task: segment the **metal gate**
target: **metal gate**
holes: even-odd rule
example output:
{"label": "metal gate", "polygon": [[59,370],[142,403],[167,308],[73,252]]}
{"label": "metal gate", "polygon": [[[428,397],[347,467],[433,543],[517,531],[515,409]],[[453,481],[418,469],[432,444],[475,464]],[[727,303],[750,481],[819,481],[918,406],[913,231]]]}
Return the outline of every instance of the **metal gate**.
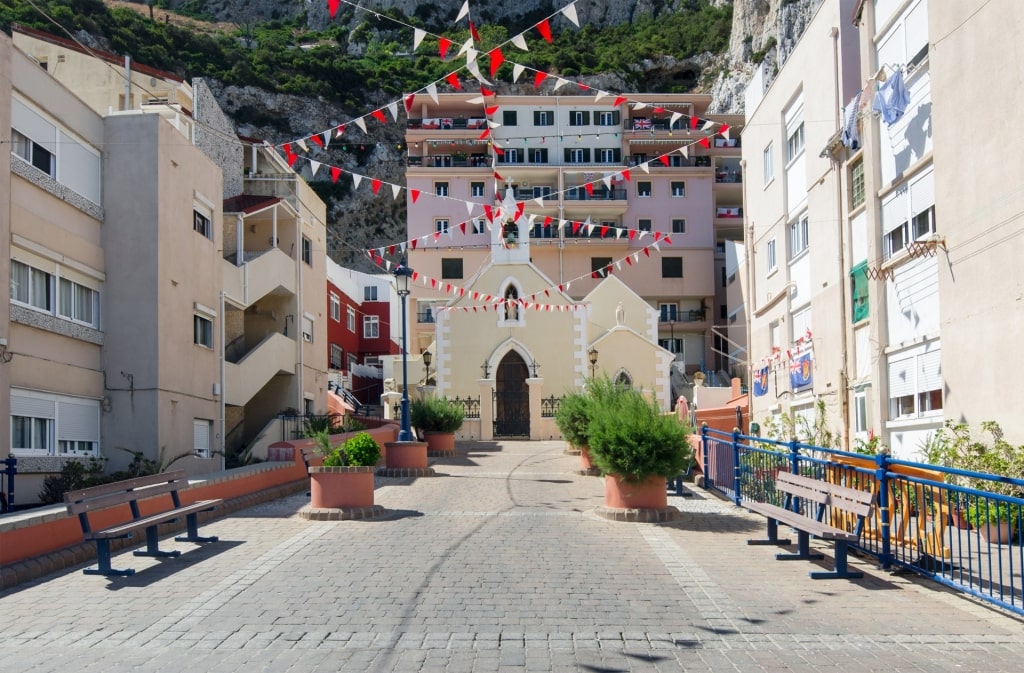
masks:
{"label": "metal gate", "polygon": [[494,423],[493,436],[498,437],[530,437],[529,391],[526,382],[528,371],[526,363],[519,354],[513,351],[508,353],[499,364],[496,373],[496,385],[493,395],[494,407]]}

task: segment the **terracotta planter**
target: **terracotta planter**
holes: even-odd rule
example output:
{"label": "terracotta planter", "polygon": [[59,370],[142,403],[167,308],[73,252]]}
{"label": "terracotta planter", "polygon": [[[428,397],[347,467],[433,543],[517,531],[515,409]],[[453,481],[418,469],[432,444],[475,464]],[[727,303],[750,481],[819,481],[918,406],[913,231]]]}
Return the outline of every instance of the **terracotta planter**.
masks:
{"label": "terracotta planter", "polygon": [[424,442],[386,442],[386,465],[387,469],[423,469],[428,467],[428,444]]}
{"label": "terracotta planter", "polygon": [[455,453],[455,432],[448,432],[426,431],[423,434],[426,441],[427,451],[446,454],[451,454]]}
{"label": "terracotta planter", "polygon": [[1002,521],[998,523],[985,523],[978,526],[979,533],[982,539],[989,543],[1002,544],[1010,542],[1012,537],[1011,525],[1009,521]]}
{"label": "terracotta planter", "polygon": [[625,509],[663,509],[667,507],[667,481],[665,477],[651,477],[640,483],[631,482],[622,480],[619,475],[605,475],[605,507]]}
{"label": "terracotta planter", "polygon": [[579,448],[579,453],[582,471],[591,471],[594,467],[589,449],[589,448],[584,446]]}
{"label": "terracotta planter", "polygon": [[374,467],[310,467],[309,472],[311,483],[310,495],[312,508],[339,508],[374,507]]}

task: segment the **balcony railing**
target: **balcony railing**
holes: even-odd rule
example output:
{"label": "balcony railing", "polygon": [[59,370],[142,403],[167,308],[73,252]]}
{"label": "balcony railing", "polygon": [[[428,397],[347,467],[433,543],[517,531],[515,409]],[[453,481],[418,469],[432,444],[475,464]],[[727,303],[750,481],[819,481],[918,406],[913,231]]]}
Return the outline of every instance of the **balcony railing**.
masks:
{"label": "balcony railing", "polygon": [[625,200],[629,197],[626,189],[610,189],[606,190],[600,189],[595,189],[592,194],[588,193],[584,188],[569,188],[564,195],[564,199],[568,201],[598,201]]}

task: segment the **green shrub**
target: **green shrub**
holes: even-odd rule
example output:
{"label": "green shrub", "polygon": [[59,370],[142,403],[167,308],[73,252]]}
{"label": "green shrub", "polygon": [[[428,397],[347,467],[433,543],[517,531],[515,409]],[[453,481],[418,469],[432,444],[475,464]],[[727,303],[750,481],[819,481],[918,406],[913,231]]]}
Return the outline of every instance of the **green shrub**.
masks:
{"label": "green shrub", "polygon": [[410,410],[410,423],[421,432],[456,432],[461,426],[464,419],[464,410],[462,406],[443,398],[428,398],[413,401]]}
{"label": "green shrub", "polygon": [[640,482],[654,476],[673,477],[685,470],[690,456],[690,448],[687,439],[689,428],[678,421],[674,415],[663,415],[654,403],[641,392],[631,389],[617,389],[603,382],[598,387],[588,431],[590,453],[594,464],[604,474],[615,474],[627,481]]}
{"label": "green shrub", "polygon": [[566,441],[577,447],[581,448],[588,445],[588,429],[591,417],[590,406],[590,400],[583,392],[574,391],[565,395],[561,400],[555,416],[555,422]]}
{"label": "green shrub", "polygon": [[369,433],[363,432],[359,432],[345,442],[343,450],[347,457],[347,464],[351,466],[371,466],[376,465],[381,456],[380,449],[376,441]]}

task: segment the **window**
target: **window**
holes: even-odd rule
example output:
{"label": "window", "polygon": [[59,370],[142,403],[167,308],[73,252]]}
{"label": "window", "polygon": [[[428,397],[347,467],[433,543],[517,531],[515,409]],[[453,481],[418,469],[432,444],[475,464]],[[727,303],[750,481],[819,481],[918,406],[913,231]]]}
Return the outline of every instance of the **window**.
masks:
{"label": "window", "polygon": [[809,242],[808,237],[809,233],[808,218],[803,215],[798,221],[790,224],[791,258],[795,258],[809,247]]}
{"label": "window", "polygon": [[678,321],[678,305],[674,303],[661,303],[659,306],[660,322]]}
{"label": "window", "polygon": [[567,163],[582,163],[586,162],[587,149],[566,149]]}
{"label": "window", "polygon": [[683,262],[682,257],[662,257],[662,278],[683,278]]}
{"label": "window", "polygon": [[499,157],[501,162],[509,164],[518,164],[524,162],[525,154],[521,154],[519,149],[513,148],[505,149],[503,154]]}
{"label": "window", "polygon": [[193,230],[207,238],[212,240],[212,228],[210,218],[205,214],[197,210],[193,210],[193,220]]}
{"label": "window", "polygon": [[358,359],[355,354],[349,353],[347,356],[347,369],[350,373],[354,371],[358,363]]}
{"label": "window", "polygon": [[534,126],[550,126],[554,125],[554,112],[549,110],[544,110],[540,111],[534,111]]}
{"label": "window", "polygon": [[330,344],[329,366],[330,368],[339,370],[343,368],[344,359],[342,346],[335,344]]}
{"label": "window", "polygon": [[532,163],[543,164],[548,163],[548,152],[547,148],[533,148],[529,150],[528,149],[529,159]]}
{"label": "window", "polygon": [[471,197],[483,197],[485,194],[485,182],[471,182]]}
{"label": "window", "polygon": [[935,233],[935,214],[933,206],[913,216],[911,224],[911,231],[912,235],[915,240]]}
{"label": "window", "polygon": [[303,262],[312,267],[312,241],[303,235],[302,240],[302,258]]}
{"label": "window", "polygon": [[486,231],[486,222],[484,218],[476,218],[471,221],[473,235],[474,234],[484,234]]}
{"label": "window", "polygon": [[851,293],[852,321],[855,323],[868,318],[870,313],[868,279],[867,271],[868,267],[867,260],[855,266],[851,271]]}
{"label": "window", "polygon": [[926,350],[927,346],[919,346],[899,354],[894,354],[889,357],[888,369],[889,391],[889,411],[891,420],[906,419],[929,415],[938,415],[943,407],[942,389],[943,385],[940,365],[941,351],[930,344],[932,350]]}
{"label": "window", "polygon": [[617,148],[605,148],[598,150],[599,162],[604,163],[619,163],[621,156],[621,150]]}
{"label": "window", "polygon": [[638,219],[638,230],[648,232],[652,231],[652,220],[648,219]]}
{"label": "window", "polygon": [[801,121],[796,127],[792,129],[787,139],[787,164],[791,162],[795,159],[803,152],[804,146],[804,125]]}
{"label": "window", "polygon": [[616,110],[617,111],[606,111],[595,113],[595,123],[599,126],[614,126],[620,124],[620,112]]}
{"label": "window", "polygon": [[442,234],[449,234],[449,219],[435,219],[435,232]]}
{"label": "window", "polygon": [[851,205],[854,210],[864,204],[865,200],[865,180],[863,159],[859,159],[851,168]]}
{"label": "window", "polygon": [[685,197],[685,181],[671,181],[671,195],[674,197]]}
{"label": "window", "polygon": [[652,183],[649,181],[637,181],[637,193],[639,197],[651,197],[652,191]]}
{"label": "window", "polygon": [[11,448],[13,454],[46,455],[94,455],[98,454],[100,431],[100,404],[97,400],[25,391],[12,388],[10,393],[11,407]]}
{"label": "window", "polygon": [[883,245],[883,254],[886,259],[893,257],[912,242],[936,233],[935,205],[933,172],[929,171],[908,186],[904,186],[885,200],[882,205]]}
{"label": "window", "polygon": [[569,111],[569,126],[582,126],[590,124],[590,111]]}
{"label": "window", "polygon": [[447,197],[449,194],[449,182],[434,182],[435,195],[438,196]]}
{"label": "window", "polygon": [[686,220],[679,218],[675,218],[671,220],[672,233],[677,234],[686,234]]}
{"label": "window", "polygon": [[356,312],[354,308],[350,306],[347,309],[346,327],[348,331],[352,332],[356,332]]}
{"label": "window", "polygon": [[728,320],[728,306],[723,304],[724,305],[720,305],[720,320]]}
{"label": "window", "polygon": [[194,315],[194,344],[213,349],[213,325],[212,320],[198,315]]}
{"label": "window", "polygon": [[54,154],[40,144],[35,142],[17,130],[12,129],[12,139],[13,153],[26,161],[36,168],[52,178],[56,178],[56,163]]}
{"label": "window", "polygon": [[363,338],[370,339],[374,339],[379,338],[379,316],[364,316],[363,321]]}
{"label": "window", "polygon": [[504,126],[515,126],[518,124],[517,117],[517,110],[503,110],[503,120],[502,122]]}
{"label": "window", "polygon": [[591,273],[605,270],[612,262],[612,258],[608,257],[591,257]]}
{"label": "window", "polygon": [[89,288],[61,277],[59,287],[59,315],[68,319],[94,327],[98,327],[98,293]]}
{"label": "window", "polygon": [[302,338],[305,343],[313,343],[314,337],[314,319],[307,314],[302,317]]}
{"label": "window", "polygon": [[867,433],[869,429],[867,417],[867,395],[864,389],[854,392],[854,431],[857,433]]}
{"label": "window", "polygon": [[374,285],[364,287],[364,301],[378,301],[378,287]]}
{"label": "window", "polygon": [[194,419],[194,453],[197,458],[211,458],[211,441],[213,432],[213,421],[206,419],[197,419]]}
{"label": "window", "polygon": [[774,177],[774,148],[772,143],[770,143],[763,151],[763,170],[764,184],[767,185],[773,181]]}
{"label": "window", "polygon": [[53,418],[42,418],[12,414],[11,419],[12,436],[11,441],[11,453],[22,453],[27,451],[35,453],[40,452],[49,453],[52,445],[53,427]]}
{"label": "window", "polygon": [[341,316],[341,304],[340,297],[336,294],[332,292],[330,295],[330,318],[336,322],[340,322]]}
{"label": "window", "polygon": [[441,263],[441,279],[463,279],[463,258],[442,258]]}
{"label": "window", "polygon": [[10,298],[17,302],[49,312],[53,311],[53,275],[11,259]]}
{"label": "window", "polygon": [[776,239],[772,238],[767,242],[766,247],[767,272],[770,274],[777,270],[777,260]]}

